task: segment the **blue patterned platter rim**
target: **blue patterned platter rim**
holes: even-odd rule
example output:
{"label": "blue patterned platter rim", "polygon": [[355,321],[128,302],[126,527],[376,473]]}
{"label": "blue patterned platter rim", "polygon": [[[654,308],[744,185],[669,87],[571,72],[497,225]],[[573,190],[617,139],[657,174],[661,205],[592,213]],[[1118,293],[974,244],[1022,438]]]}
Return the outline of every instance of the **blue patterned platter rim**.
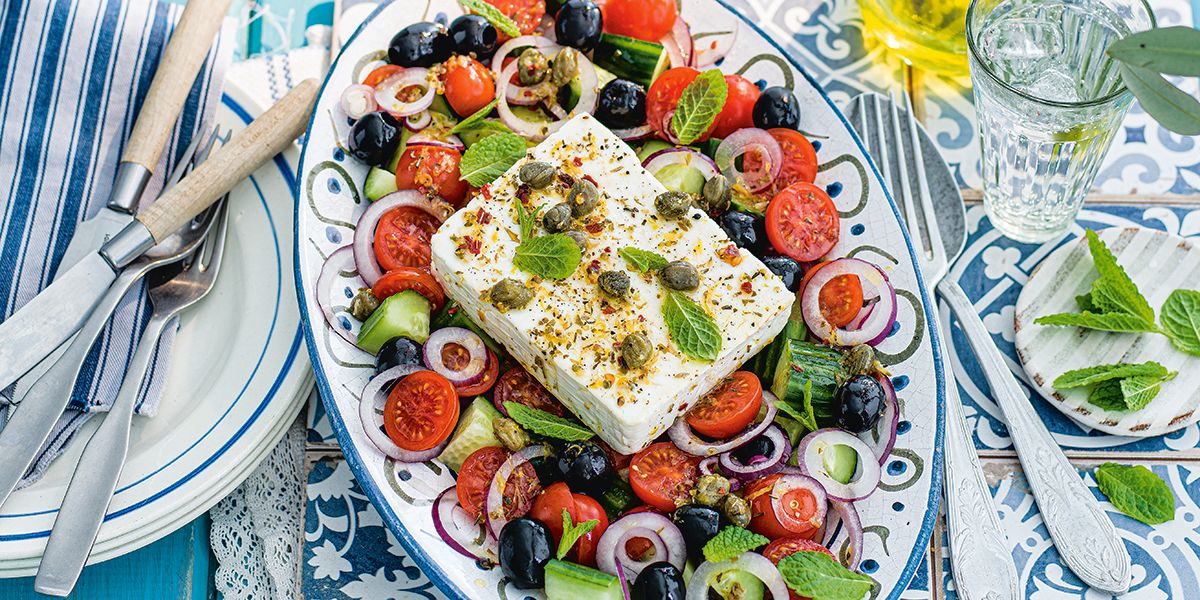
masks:
{"label": "blue patterned platter rim", "polygon": [[[861,570],[875,579],[878,592],[873,597],[898,598],[925,556],[940,502],[943,417],[942,367],[931,327],[936,327],[909,240],[890,196],[852,129],[819,85],[756,25],[721,0],[684,0],[682,14],[694,33],[728,31],[731,23],[739,29],[737,44],[721,64],[761,84],[792,87],[804,108],[803,128],[816,147],[820,164],[816,184],[824,186],[837,205],[842,221],[841,240],[831,256],[856,256],[876,263],[886,271],[901,300],[897,325],[876,350],[890,371],[901,402],[900,436],[885,466],[880,490],[857,504],[866,535]],[[301,179],[296,194],[296,281],[305,335],[321,394],[340,445],[353,472],[391,530],[416,563],[438,587],[454,598],[522,598],[530,594],[509,585],[498,569],[484,570],[446,545],[432,528],[430,505],[437,494],[454,483],[453,473],[438,461],[415,464],[395,463],[370,443],[359,414],[359,395],[373,372],[373,357],[348,343],[327,326],[316,295],[327,301],[340,325],[351,330],[354,322],[343,315],[357,285],[353,274],[320,291],[314,286],[326,257],[352,240],[354,223],[366,206],[359,186],[368,168],[346,157],[343,143],[350,124],[337,105],[343,88],[360,80],[368,64],[380,57],[394,33],[407,24],[424,20],[448,21],[462,12],[453,0],[420,0],[383,3],[347,42],[324,82],[309,127],[299,169]],[[832,545],[843,545],[846,535],[839,531]]]}

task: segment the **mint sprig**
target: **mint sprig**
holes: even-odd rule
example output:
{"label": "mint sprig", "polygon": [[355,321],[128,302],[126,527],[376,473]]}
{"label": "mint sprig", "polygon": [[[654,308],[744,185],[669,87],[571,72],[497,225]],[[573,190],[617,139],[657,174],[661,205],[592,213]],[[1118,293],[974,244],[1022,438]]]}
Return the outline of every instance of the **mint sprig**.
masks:
{"label": "mint sprig", "polygon": [[1151,361],[1136,364],[1122,363],[1101,365],[1068,371],[1059,376],[1053,381],[1052,386],[1057,389],[1068,389],[1093,385],[1105,381],[1130,377],[1145,376],[1166,377],[1169,373],[1168,369],[1159,363]]}
{"label": "mint sprig", "polygon": [[1075,298],[1084,312],[1078,313],[1061,313],[1043,316],[1034,320],[1036,324],[1057,326],[1072,326],[1116,332],[1159,332],[1155,320],[1154,311],[1123,268],[1117,262],[1115,257],[1094,231],[1088,230],[1086,234],[1088,248],[1099,277],[1093,282],[1089,294]]}
{"label": "mint sprig", "polygon": [[1133,364],[1122,363],[1096,366],[1069,371],[1056,378],[1052,384],[1057,389],[1069,389],[1092,386],[1088,396],[1088,402],[1104,410],[1113,411],[1141,410],[1160,392],[1161,384],[1174,378],[1177,373],[1170,371],[1157,362],[1148,361],[1143,363]]}
{"label": "mint sprig", "polygon": [[662,309],[669,336],[683,354],[694,359],[709,362],[714,361],[719,355],[722,344],[722,335],[715,321],[704,309],[682,293],[677,291],[668,291]]}
{"label": "mint sprig", "polygon": [[816,600],[860,600],[874,589],[874,582],[870,577],[851,571],[823,552],[801,551],[781,559],[777,565],[786,585],[798,594]]}
{"label": "mint sprig", "polygon": [[702,551],[706,560],[712,562],[719,562],[735,559],[742,554],[756,549],[769,543],[770,539],[741,527],[730,525],[723,529],[703,546]]}
{"label": "mint sprig", "polygon": [[1099,489],[1118,510],[1134,519],[1149,525],[1161,524],[1174,519],[1175,499],[1173,493],[1164,481],[1150,470],[1141,465],[1129,466],[1108,462],[1096,468],[1095,475]]}
{"label": "mint sprig", "polygon": [[573,273],[582,260],[582,254],[577,244],[568,236],[556,233],[528,238],[516,247],[514,265],[521,270],[546,279],[565,279]]}
{"label": "mint sprig", "polygon": [[459,166],[460,178],[477,187],[493,182],[525,155],[527,148],[524,138],[512,133],[501,133],[484,138],[467,149],[461,158]]}
{"label": "mint sprig", "polygon": [[557,557],[560,561],[567,555],[578,540],[599,525],[599,519],[594,519],[588,520],[578,524],[573,524],[571,517],[567,510],[563,508],[562,512],[563,522],[563,533],[558,545],[557,552]]}
{"label": "mint sprig", "polygon": [[624,247],[617,252],[631,267],[638,271],[643,273],[658,270],[666,266],[668,262],[666,258],[654,252],[633,247]]}
{"label": "mint sprig", "polygon": [[504,402],[504,407],[510,417],[525,429],[542,436],[568,441],[580,441],[590,439],[596,435],[590,429],[574,421],[559,417],[550,413],[515,402]]}
{"label": "mint sprig", "polygon": [[473,13],[482,16],[500,31],[510,37],[519,37],[522,33],[516,22],[493,6],[483,0],[458,0],[459,5],[467,12]]}
{"label": "mint sprig", "polygon": [[1162,306],[1160,320],[1164,331],[1173,344],[1178,350],[1190,354],[1200,356],[1200,291],[1179,289],[1172,292]]}
{"label": "mint sprig", "polygon": [[721,71],[716,68],[701,73],[684,89],[670,123],[670,129],[680,144],[687,145],[693,143],[712,125],[724,106],[728,95],[728,86]]}
{"label": "mint sprig", "polygon": [[529,209],[520,198],[514,199],[520,238],[523,242],[531,239],[533,233],[536,228],[538,214],[544,205]]}

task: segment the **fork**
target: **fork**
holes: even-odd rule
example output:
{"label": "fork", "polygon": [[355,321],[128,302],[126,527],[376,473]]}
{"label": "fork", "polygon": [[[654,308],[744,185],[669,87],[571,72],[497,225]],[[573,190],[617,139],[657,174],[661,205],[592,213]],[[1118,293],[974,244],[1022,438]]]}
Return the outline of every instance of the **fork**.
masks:
{"label": "fork", "polygon": [[43,594],[66,596],[71,592],[81,572],[104,520],[127,456],[132,419],[146,372],[155,355],[159,339],[167,326],[180,313],[206,296],[215,283],[221,262],[228,223],[227,195],[212,208],[214,222],[207,235],[191,256],[182,261],[158,267],[147,276],[150,287],[148,293],[153,312],[138,344],[112,408],[85,447],[61,506],[40,564],[34,589]]}
{"label": "fork", "polygon": [[[896,102],[875,94],[863,97],[863,108],[873,107],[876,128],[867,127],[866,110],[860,111],[860,129],[871,142],[890,188],[902,200],[900,207],[916,246],[918,258],[929,291],[937,290],[956,316],[981,364],[990,387],[1007,420],[1013,444],[1045,524],[1066,565],[1089,586],[1115,595],[1128,590],[1132,561],[1114,527],[1033,408],[1026,393],[1015,378],[968,297],[954,278],[944,277],[961,252],[965,238],[961,223],[950,223],[949,210],[962,214],[961,198],[940,198],[935,201],[930,189],[922,143],[907,94],[902,118]],[[946,451],[946,474],[947,521],[950,530],[951,560],[960,596],[973,599],[1019,598],[1015,567],[985,484],[953,378],[947,380],[948,421]],[[948,249],[942,233],[962,238]],[[893,173],[888,147],[895,148],[897,170]],[[947,365],[945,340],[938,339],[943,350],[943,363]],[[935,168],[949,169],[942,160]],[[996,567],[1002,566],[999,578]]]}

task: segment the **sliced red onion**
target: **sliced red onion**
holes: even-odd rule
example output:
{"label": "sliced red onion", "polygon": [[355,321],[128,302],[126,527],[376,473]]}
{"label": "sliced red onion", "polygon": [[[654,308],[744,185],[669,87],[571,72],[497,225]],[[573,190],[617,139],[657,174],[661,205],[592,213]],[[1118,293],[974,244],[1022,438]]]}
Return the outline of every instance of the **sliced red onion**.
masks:
{"label": "sliced red onion", "polygon": [[497,537],[505,524],[509,522],[504,505],[504,487],[515,470],[534,459],[548,457],[551,453],[549,448],[542,444],[535,444],[526,447],[512,454],[501,465],[495,474],[489,487],[485,508],[489,530]]}
{"label": "sliced red onion", "polygon": [[376,227],[383,216],[392,209],[404,206],[418,207],[443,222],[454,212],[450,205],[439,199],[433,200],[417,190],[401,190],[387,195],[370,204],[360,217],[356,225],[353,242],[354,261],[360,275],[367,286],[373,286],[384,273],[374,255],[373,243]]}
{"label": "sliced red onion", "polygon": [[877,299],[872,299],[873,301],[868,302],[864,301],[864,306],[846,326],[846,329],[852,331],[861,329],[869,318],[875,307],[878,304]]}
{"label": "sliced red onion", "polygon": [[[432,332],[423,347],[424,363],[433,371],[443,376],[455,386],[469,386],[481,380],[486,373],[488,362],[488,351],[480,336],[468,329],[459,327],[446,327]],[[469,358],[467,364],[457,370],[444,363],[444,352],[449,344],[458,345],[468,353]]]}
{"label": "sliced red onion", "polygon": [[[864,545],[864,532],[860,517],[853,503],[835,500],[831,500],[830,504],[833,509],[833,515],[826,520],[826,528],[822,544],[834,552],[840,562],[850,570],[856,570],[861,562]],[[834,549],[832,545],[837,532],[838,524],[844,524],[847,535],[847,544],[840,550]]]}
{"label": "sliced red onion", "polygon": [[[800,292],[801,311],[806,324],[811,332],[819,338],[835,346],[851,346],[861,344],[876,345],[886,338],[896,320],[897,304],[895,292],[884,272],[874,264],[855,258],[839,258],[820,268]],[[855,275],[859,277],[866,295],[869,291],[878,295],[877,301],[860,327],[853,330],[833,326],[820,311],[819,295],[822,288],[833,279],[842,275]]]}
{"label": "sliced red onion", "polygon": [[765,412],[757,423],[753,424],[740,434],[728,440],[717,442],[706,442],[697,435],[686,422],[686,418],[682,416],[676,421],[668,431],[668,435],[672,442],[680,449],[690,454],[698,456],[713,456],[737,448],[760,434],[770,426],[777,412],[776,403],[777,399],[771,392],[763,390],[763,405]]}
{"label": "sliced red onion", "polygon": [[614,134],[623,140],[630,141],[643,139],[651,135],[654,130],[648,123],[641,126],[627,129],[616,130],[612,130]]}
{"label": "sliced red onion", "polygon": [[359,413],[365,433],[372,443],[387,456],[399,462],[410,463],[419,463],[431,460],[441,454],[449,440],[430,450],[413,452],[403,449],[396,445],[386,433],[383,427],[382,412],[389,395],[383,390],[394,382],[411,374],[426,369],[413,365],[399,365],[376,375],[365,387],[360,398]]}
{"label": "sliced red onion", "polygon": [[485,526],[476,522],[458,502],[456,486],[452,485],[439,494],[433,505],[432,512],[433,525],[439,536],[453,549],[468,558],[480,560],[497,560],[497,539],[489,535]]}
{"label": "sliced red onion", "polygon": [[667,40],[679,51],[680,64],[675,63],[675,56],[671,56],[672,62],[671,67],[684,66],[688,66],[692,64],[694,60],[694,41],[689,27],[681,16],[676,19],[670,33],[664,38],[663,42],[664,48],[668,47]]}
{"label": "sliced red onion", "polygon": [[616,577],[620,580],[623,596],[623,600],[631,600],[629,584],[625,575],[623,566],[618,560],[616,563]]}
{"label": "sliced red onion", "polygon": [[679,144],[680,141],[670,126],[676,110],[672,109],[665,112],[659,124],[657,129],[662,132],[662,136],[669,142],[673,144]]}
{"label": "sliced red onion", "polygon": [[437,137],[421,132],[423,133],[416,133],[407,140],[407,145],[418,146],[431,146],[457,150],[462,153],[466,148],[465,144],[458,136],[453,134]]}
{"label": "sliced red onion", "polygon": [[[770,187],[781,171],[783,162],[783,153],[778,143],[766,130],[755,128],[743,128],[732,133],[719,144],[715,154],[715,163],[723,174],[733,183],[741,182],[754,193]],[[739,170],[736,164],[737,159],[752,152],[758,153],[760,167],[754,171],[746,172]]]}
{"label": "sliced red onion", "polygon": [[375,92],[374,88],[361,84],[355,84],[347,87],[340,96],[339,104],[344,113],[350,118],[356,120],[378,109],[378,104],[374,96]]}
{"label": "sliced red onion", "polygon": [[509,105],[507,97],[511,79],[518,67],[518,63],[515,61],[504,67],[497,79],[497,108],[501,121],[515,132],[533,141],[540,141],[559,129],[568,120],[580,114],[586,113],[590,114],[594,109],[599,91],[596,69],[592,62],[583,53],[576,53],[581,87],[580,97],[574,108],[559,120],[548,123],[533,123],[517,117]]}
{"label": "sliced red onion", "polygon": [[779,471],[784,466],[792,451],[791,443],[781,429],[775,425],[771,425],[761,434],[770,440],[772,445],[772,451],[770,456],[758,456],[754,457],[744,464],[734,456],[736,449],[723,453],[719,456],[719,462],[722,469],[739,480],[745,482],[761,478]]}
{"label": "sliced red onion", "polygon": [[708,600],[710,588],[721,573],[736,570],[747,572],[761,580],[769,591],[772,600],[789,600],[789,590],[778,569],[771,561],[762,555],[754,552],[745,552],[732,561],[715,562],[707,561],[698,566],[687,584],[686,600]]}
{"label": "sliced red onion", "polygon": [[[618,564],[629,577],[635,579],[643,568],[654,562],[667,561],[682,570],[686,559],[686,545],[681,532],[671,520],[660,514],[652,512],[641,512],[627,515],[611,523],[598,540],[596,548],[596,558],[598,570],[618,576]],[[654,555],[644,561],[638,561],[629,556],[626,550],[626,541],[639,537],[647,539],[654,547]]]}
{"label": "sliced red onion", "polygon": [[874,427],[857,435],[875,454],[881,467],[886,463],[896,442],[900,417],[899,403],[892,383],[889,377],[877,374],[876,378],[885,392],[886,400],[878,420]]}
{"label": "sliced red onion", "polygon": [[[414,67],[405,69],[388,77],[378,84],[375,89],[375,99],[380,107],[398,118],[416,114],[427,109],[431,106],[436,95],[436,87],[428,81],[429,71],[424,68]],[[417,100],[410,102],[401,101],[397,96],[404,90],[415,85],[424,88],[424,93]]]}
{"label": "sliced red onion", "polygon": [[329,327],[343,339],[353,345],[357,346],[357,338],[353,332],[343,327],[331,308],[329,294],[333,283],[339,277],[339,273],[353,270],[356,267],[352,247],[348,245],[337,249],[328,257],[323,265],[316,283],[314,291],[318,304]]}
{"label": "sliced red onion", "polygon": [[[784,472],[771,488],[770,497],[773,510],[785,528],[795,531],[801,531],[811,527],[819,529],[825,525],[828,507],[828,494],[820,482],[814,478],[806,475],[788,472]],[[797,523],[783,502],[789,492],[797,489],[805,490],[814,496],[816,511],[808,521]],[[788,527],[788,523],[795,523],[795,527]]]}
{"label": "sliced red onion", "polygon": [[431,125],[433,120],[432,114],[429,110],[425,110],[418,113],[405,117],[404,124],[407,129],[414,132],[421,131]]}
{"label": "sliced red onion", "polygon": [[715,162],[705,155],[693,149],[685,147],[673,147],[654,152],[643,161],[643,167],[653,175],[669,165],[679,164],[699,170],[706,181],[721,174]]}
{"label": "sliced red onion", "polygon": [[[817,480],[825,489],[830,498],[843,501],[852,501],[864,498],[872,494],[877,488],[880,481],[881,469],[877,460],[870,460],[876,456],[869,446],[857,437],[843,430],[834,428],[828,428],[815,431],[805,436],[798,445],[800,467],[805,474]],[[836,445],[845,445],[854,450],[857,455],[857,467],[849,483],[841,483],[828,474],[824,466],[824,453]]]}
{"label": "sliced red onion", "polygon": [[692,37],[695,43],[691,67],[702,69],[713,65],[729,54],[735,44],[739,28],[738,19],[729,20],[733,29],[727,33],[705,36],[698,39]]}

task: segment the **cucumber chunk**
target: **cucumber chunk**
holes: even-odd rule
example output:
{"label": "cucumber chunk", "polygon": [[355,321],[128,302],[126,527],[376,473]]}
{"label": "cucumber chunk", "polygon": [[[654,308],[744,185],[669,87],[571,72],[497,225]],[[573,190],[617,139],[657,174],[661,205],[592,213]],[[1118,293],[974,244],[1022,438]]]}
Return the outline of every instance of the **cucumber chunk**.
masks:
{"label": "cucumber chunk", "polygon": [[697,195],[701,194],[705,183],[704,175],[697,168],[682,164],[670,164],[660,169],[653,174],[667,189]]}
{"label": "cucumber chunk", "polygon": [[358,347],[376,355],[385,342],[397,337],[404,337],[423,344],[429,336],[431,306],[428,300],[413,290],[405,290],[386,299],[364,323],[358,337]]}
{"label": "cucumber chunk", "polygon": [[834,349],[798,340],[789,340],[780,353],[771,388],[780,401],[805,417],[801,422],[811,430],[835,424],[834,411],[838,386],[848,377],[841,360],[841,354]]}
{"label": "cucumber chunk", "polygon": [[765,585],[754,575],[740,569],[729,569],[716,575],[710,583],[710,599],[714,594],[725,600],[762,600],[765,596]]}
{"label": "cucumber chunk", "polygon": [[617,577],[594,569],[573,563],[552,559],[545,567],[545,591],[547,600],[624,600],[620,581]]}
{"label": "cucumber chunk", "polygon": [[481,396],[475,398],[461,415],[456,429],[449,442],[439,457],[445,464],[456,471],[460,470],[463,463],[470,454],[483,447],[501,445],[494,435],[493,421],[502,416],[491,402]]}
{"label": "cucumber chunk", "polygon": [[639,160],[644,162],[645,160],[655,153],[672,147],[672,145],[664,141],[652,139],[644,142],[637,152],[637,156]]}
{"label": "cucumber chunk", "polygon": [[843,444],[832,444],[822,454],[822,461],[825,471],[835,480],[843,484],[848,484],[856,473],[858,462],[858,453],[850,446]]}
{"label": "cucumber chunk", "polygon": [[364,191],[365,195],[369,201],[373,202],[387,195],[397,191],[396,178],[394,173],[377,167],[372,167],[368,173],[367,177],[364,184]]}
{"label": "cucumber chunk", "polygon": [[592,54],[595,65],[610,72],[616,76],[639,84],[648,89],[654,79],[669,67],[669,58],[661,44],[613,34],[605,33]]}

